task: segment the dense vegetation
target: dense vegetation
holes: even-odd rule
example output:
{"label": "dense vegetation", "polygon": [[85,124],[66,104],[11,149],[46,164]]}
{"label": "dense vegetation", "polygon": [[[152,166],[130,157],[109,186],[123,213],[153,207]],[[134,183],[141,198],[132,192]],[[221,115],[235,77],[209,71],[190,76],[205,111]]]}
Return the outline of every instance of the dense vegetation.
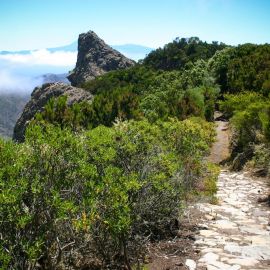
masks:
{"label": "dense vegetation", "polygon": [[151,53],[142,61],[130,69],[110,72],[81,86],[94,95],[92,104],[84,102],[68,106],[66,96],[50,100],[43,111],[37,114],[28,128],[25,142],[21,144],[0,140],[0,269],[67,269],[86,269],[90,266],[94,269],[120,269],[123,264],[125,269],[131,269],[131,264],[143,265],[145,243],[172,235],[179,218],[186,199],[194,195],[205,195],[213,197],[215,190],[216,170],[205,160],[215,136],[213,121],[214,110],[218,107],[231,122],[234,132],[232,144],[233,168],[241,168],[248,159],[268,172],[270,156],[270,123],[269,78],[270,74],[269,45],[257,45],[247,44],[236,47],[230,47],[216,42],[208,44],[195,38],[177,40]]}
{"label": "dense vegetation", "polygon": [[160,48],[156,50],[151,52],[142,62],[147,66],[155,69],[170,70],[180,70],[185,68],[189,64],[194,63],[198,60],[207,60],[211,58],[217,51],[225,48],[227,46],[223,43],[213,42],[210,45],[206,42],[201,41],[198,37],[193,37],[189,38],[177,38],[172,42],[164,46],[164,48]]}
{"label": "dense vegetation", "polygon": [[209,67],[212,71],[217,83],[221,86],[222,93],[226,92],[233,93],[238,93],[244,91],[251,91],[262,92],[266,96],[268,96],[270,89],[270,45],[266,44],[264,45],[244,44],[234,48],[233,47],[218,51],[215,55],[209,62]]}
{"label": "dense vegetation", "polygon": [[209,61],[209,65],[212,70],[217,82],[221,85],[221,93],[228,93],[222,96],[224,100],[221,104],[220,109],[224,112],[226,117],[231,119],[231,124],[233,129],[232,148],[232,154],[231,158],[232,164],[232,168],[237,170],[242,169],[245,164],[251,160],[249,164],[259,169],[260,175],[267,175],[269,172],[270,149],[269,147],[270,121],[270,47],[268,44],[263,45],[245,44],[234,48],[228,48],[219,52]]}
{"label": "dense vegetation", "polygon": [[[1,236],[0,263],[2,269],[32,269],[39,265],[45,269],[61,269],[62,264],[78,269],[91,265],[113,268],[117,262],[124,263],[129,267],[131,255],[133,262],[142,262],[141,252],[147,240],[160,238],[171,233],[170,225],[173,220],[178,220],[182,203],[188,192],[192,192],[198,183],[203,180],[211,183],[211,173],[207,176],[206,165],[204,158],[214,137],[213,125],[199,119],[181,121],[173,120],[156,125],[152,125],[145,121],[120,122],[111,128],[100,126],[94,129],[76,134],[68,129],[48,125],[42,126],[34,125],[28,129],[25,144],[0,141],[0,181],[1,185],[0,206],[0,226]],[[214,191],[205,189],[206,194]]]}
{"label": "dense vegetation", "polygon": [[231,159],[234,160],[233,165],[233,169],[242,169],[246,162],[252,159],[253,165],[260,168],[262,175],[267,175],[270,171],[270,129],[270,101],[269,97],[265,97],[261,94],[254,92],[245,92],[235,95],[225,95],[225,100],[221,104],[221,108],[227,115],[227,117],[231,117],[231,122],[234,133],[232,144],[232,155]]}
{"label": "dense vegetation", "polygon": [[151,123],[160,120],[165,120],[169,117],[176,117],[179,119],[184,119],[191,115],[205,117],[209,120],[213,119],[214,103],[218,93],[218,89],[206,68],[206,62],[201,60],[189,66],[185,71],[172,71],[168,72],[148,70],[145,66],[140,66],[124,71],[113,72],[88,83],[84,86],[87,90],[96,95],[89,112],[89,117],[93,119],[92,123],[94,126],[99,123],[110,125],[115,118],[128,119],[132,118],[139,119],[145,116]]}

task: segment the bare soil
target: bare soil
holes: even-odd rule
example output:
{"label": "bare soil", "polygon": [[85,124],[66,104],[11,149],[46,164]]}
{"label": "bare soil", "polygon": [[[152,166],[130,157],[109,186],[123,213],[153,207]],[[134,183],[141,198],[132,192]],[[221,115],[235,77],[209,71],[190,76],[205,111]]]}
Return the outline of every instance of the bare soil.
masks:
{"label": "bare soil", "polygon": [[[219,164],[223,161],[229,158],[230,154],[229,147],[230,149],[230,141],[229,126],[228,122],[224,121],[216,121],[216,133],[217,131],[216,141],[212,146],[210,155],[208,159],[209,161],[214,163]],[[218,116],[219,115],[217,111],[216,116]]]}
{"label": "bare soil", "polygon": [[176,237],[153,243],[149,243],[147,248],[149,253],[148,259],[148,263],[145,265],[145,269],[150,270],[181,270],[188,269],[185,263],[187,259],[191,259],[195,261],[199,259],[199,250],[194,248],[194,242],[196,236],[199,232],[200,227],[198,225],[200,218],[200,213],[197,209],[193,209],[191,214],[190,210],[187,211],[180,225],[180,229]]}

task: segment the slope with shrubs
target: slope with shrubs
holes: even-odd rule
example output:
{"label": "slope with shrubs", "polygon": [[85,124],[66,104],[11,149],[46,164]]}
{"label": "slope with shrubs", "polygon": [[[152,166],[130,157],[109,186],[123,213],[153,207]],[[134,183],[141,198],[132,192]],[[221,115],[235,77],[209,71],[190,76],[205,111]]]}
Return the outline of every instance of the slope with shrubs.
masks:
{"label": "slope with shrubs", "polygon": [[218,88],[206,68],[206,63],[202,59],[184,71],[173,71],[167,72],[150,70],[143,66],[138,66],[125,71],[112,72],[84,85],[85,89],[96,95],[89,112],[89,117],[93,119],[94,126],[100,123],[107,125],[111,125],[115,118],[128,119],[138,119],[145,117],[151,122],[168,119],[168,117],[176,117],[180,119],[184,119],[190,116],[198,116],[205,117],[209,120],[213,119],[214,107],[215,100],[218,94]]}
{"label": "slope with shrubs", "polygon": [[268,175],[270,167],[270,150],[269,146],[270,138],[270,101],[269,97],[265,97],[261,94],[254,92],[241,92],[243,93],[232,95],[234,94],[225,95],[225,99],[220,106],[223,111],[232,120],[230,120],[234,133],[232,144],[232,155],[231,159],[233,160],[232,168],[236,170],[242,169],[247,161],[251,160],[254,166],[261,169],[261,175]]}
{"label": "slope with shrubs", "polygon": [[266,97],[269,93],[270,89],[270,44],[261,45],[249,44],[245,44],[234,47],[229,47],[217,52],[209,62],[209,67],[212,71],[217,83],[221,86],[221,93],[238,93],[244,91],[249,91],[262,92]]}
{"label": "slope with shrubs", "polygon": [[233,130],[231,163],[232,161],[232,169],[239,170],[243,168],[248,161],[251,166],[259,169],[260,175],[269,175],[269,169],[270,151],[269,144],[270,98],[270,44],[261,45],[249,44],[244,44],[234,48],[227,48],[222,51],[217,52],[213,58],[209,60],[209,66],[216,81],[221,87],[222,99],[220,103],[220,108],[224,113],[226,118],[230,119],[231,126]]}
{"label": "slope with shrubs", "polygon": [[177,69],[168,71],[156,69],[141,63],[130,69],[112,72],[86,83],[83,87],[95,95],[92,105],[84,102],[69,107],[65,96],[50,100],[43,111],[37,114],[28,128],[25,142],[21,144],[0,141],[0,185],[1,193],[0,198],[1,232],[0,265],[2,269],[65,269],[67,266],[72,269],[84,269],[88,267],[99,269],[118,269],[122,267],[130,269],[132,264],[143,265],[146,242],[152,240],[156,240],[171,236],[174,230],[172,226],[180,217],[184,200],[191,194],[195,194],[198,186],[203,187],[202,182],[206,183],[203,192],[209,196],[213,196],[215,191],[215,175],[205,159],[215,136],[214,125],[205,121],[213,118],[214,105],[218,89],[207,69],[206,57],[191,60],[184,70]]}
{"label": "slope with shrubs", "polygon": [[201,41],[198,37],[193,37],[189,38],[177,38],[172,42],[164,46],[164,48],[160,48],[156,50],[149,53],[147,57],[142,62],[147,66],[154,69],[158,69],[170,71],[171,70],[180,70],[185,68],[186,66],[196,62],[198,60],[202,60],[206,61],[212,57],[216,52],[225,48],[227,46],[223,43],[213,42],[210,44],[206,42]]}
{"label": "slope with shrubs", "polygon": [[[180,218],[184,200],[197,192],[198,186],[207,196],[212,196],[216,189],[216,170],[205,160],[215,136],[213,121],[217,98],[225,99],[220,107],[227,116],[231,117],[236,131],[234,156],[246,151],[246,146],[268,144],[269,138],[268,58],[267,53],[269,46],[245,45],[237,47],[230,47],[217,43],[208,44],[195,38],[177,40],[151,53],[146,59],[129,69],[110,72],[84,84],[83,88],[95,95],[92,104],[80,103],[68,107],[65,96],[50,100],[43,111],[37,114],[29,126],[24,144],[0,141],[0,268],[5,269],[92,269],[132,269],[133,265],[143,266],[146,241],[162,239],[173,233],[172,223]],[[238,95],[222,95],[241,91]],[[252,90],[258,93],[248,93],[244,90]]]}
{"label": "slope with shrubs", "polygon": [[0,206],[0,226],[1,236],[0,263],[2,269],[35,269],[38,265],[44,269],[63,269],[66,264],[73,269],[81,269],[88,267],[119,269],[123,262],[129,269],[131,263],[143,263],[142,253],[146,241],[157,239],[170,235],[170,222],[179,218],[182,202],[186,194],[192,191],[206,174],[204,158],[214,137],[213,125],[200,119],[191,119],[183,121],[172,120],[158,124],[151,124],[147,121],[118,122],[112,128],[101,126],[91,130],[75,133],[68,129],[46,124],[34,125],[28,129],[25,142],[21,144],[0,141],[0,181],[1,185]]}

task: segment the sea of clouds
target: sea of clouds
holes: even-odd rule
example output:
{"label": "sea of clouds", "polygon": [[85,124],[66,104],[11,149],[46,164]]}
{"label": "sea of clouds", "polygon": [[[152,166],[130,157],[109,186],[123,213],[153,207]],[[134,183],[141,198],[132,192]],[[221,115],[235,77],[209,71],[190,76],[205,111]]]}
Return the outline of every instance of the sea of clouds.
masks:
{"label": "sea of clouds", "polygon": [[33,89],[35,87],[42,84],[42,80],[40,76],[47,73],[53,73],[57,74],[66,73],[74,68],[76,61],[77,56],[77,52],[61,51],[51,52],[46,49],[31,51],[27,54],[17,53],[8,54],[2,55],[0,53],[0,93],[30,93]]}

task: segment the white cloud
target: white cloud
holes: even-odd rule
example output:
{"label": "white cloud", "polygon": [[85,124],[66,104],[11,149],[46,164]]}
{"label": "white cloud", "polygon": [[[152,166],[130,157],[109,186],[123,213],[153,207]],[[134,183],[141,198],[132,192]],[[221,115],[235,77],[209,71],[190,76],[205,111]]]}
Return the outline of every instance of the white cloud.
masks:
{"label": "white cloud", "polygon": [[55,52],[51,52],[45,49],[40,50],[32,51],[28,54],[21,54],[17,53],[4,55],[0,55],[0,93],[17,93],[21,92],[26,93],[30,93],[33,89],[33,88],[42,83],[41,75],[48,73],[65,73],[72,69],[75,65],[77,57],[77,52],[67,52],[61,51]]}
{"label": "white cloud", "polygon": [[35,87],[40,84],[41,84],[41,79],[39,78],[33,78],[28,76],[15,74],[10,71],[4,70],[0,70],[0,93],[2,94],[15,93],[30,93],[33,89]]}
{"label": "white cloud", "polygon": [[76,62],[77,54],[76,52],[66,52],[62,51],[56,52],[51,52],[45,49],[41,49],[43,50],[32,51],[28,54],[16,54],[0,55],[0,62],[1,60],[7,62],[8,62],[12,65],[16,64],[34,66],[39,65],[60,66],[74,66]]}

